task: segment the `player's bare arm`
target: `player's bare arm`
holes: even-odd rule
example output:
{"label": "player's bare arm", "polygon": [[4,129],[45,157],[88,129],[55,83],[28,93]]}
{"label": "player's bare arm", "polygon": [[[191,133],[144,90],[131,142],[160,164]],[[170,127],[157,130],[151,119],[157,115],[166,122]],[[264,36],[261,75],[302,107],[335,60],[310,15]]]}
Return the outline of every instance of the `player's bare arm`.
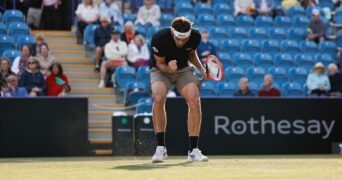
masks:
{"label": "player's bare arm", "polygon": [[191,50],[188,54],[189,59],[192,64],[201,72],[202,76],[206,79],[208,78],[207,75],[207,73],[205,69],[202,65],[198,57],[197,52],[196,50]]}
{"label": "player's bare arm", "polygon": [[160,71],[164,73],[170,73],[168,74],[175,72],[177,69],[177,64],[176,60],[170,61],[167,65],[165,58],[166,57],[160,57],[156,55],[154,55],[154,57],[156,61],[156,65],[159,70]]}

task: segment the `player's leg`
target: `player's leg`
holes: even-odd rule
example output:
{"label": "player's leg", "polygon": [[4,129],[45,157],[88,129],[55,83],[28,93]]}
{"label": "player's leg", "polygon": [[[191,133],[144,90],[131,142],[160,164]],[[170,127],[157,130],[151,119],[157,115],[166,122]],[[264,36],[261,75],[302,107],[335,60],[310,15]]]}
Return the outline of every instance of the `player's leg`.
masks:
{"label": "player's leg", "polygon": [[101,47],[96,47],[95,52],[95,71],[98,71],[96,72],[100,71],[100,65],[101,57],[103,52],[103,48]]}
{"label": "player's leg", "polygon": [[101,65],[100,72],[100,82],[98,86],[100,88],[101,88],[105,87],[105,83],[104,81],[106,74],[107,70],[107,66],[108,60],[107,61],[103,61]]}

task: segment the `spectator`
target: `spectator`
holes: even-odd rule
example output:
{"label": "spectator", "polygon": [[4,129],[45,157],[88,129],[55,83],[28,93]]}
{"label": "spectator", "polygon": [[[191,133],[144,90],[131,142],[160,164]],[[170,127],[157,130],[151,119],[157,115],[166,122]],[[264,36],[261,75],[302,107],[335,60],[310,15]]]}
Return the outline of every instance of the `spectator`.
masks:
{"label": "spectator", "polygon": [[101,58],[103,54],[104,50],[104,46],[110,41],[111,37],[112,28],[110,26],[110,19],[107,17],[101,17],[100,22],[101,20],[101,26],[96,29],[94,33],[94,43],[96,48],[95,49],[95,71],[99,73],[100,69]]}
{"label": "spectator", "polygon": [[23,72],[24,72],[27,67],[28,63],[27,63],[31,55],[30,49],[28,45],[24,45],[22,48],[22,51],[21,56],[19,56],[15,58],[11,68],[12,72],[13,72],[19,76],[21,76]]}
{"label": "spectator", "polygon": [[69,84],[67,76],[63,73],[63,69],[61,64],[57,62],[55,62],[50,66],[49,70],[51,73],[51,74],[47,76],[46,80],[47,88],[47,96],[65,96],[66,94],[67,93],[71,91],[71,87]]}
{"label": "spectator", "polygon": [[27,63],[28,64],[28,68],[27,69],[22,75],[19,82],[19,86],[21,87],[25,87],[27,91],[28,91],[30,96],[41,96],[45,95],[46,85],[45,81],[44,76],[39,70],[40,69],[39,62],[39,61],[33,58],[30,58]]}
{"label": "spectator", "polygon": [[41,50],[40,51],[41,45],[47,45],[47,44],[44,40],[44,36],[42,34],[38,34],[37,33],[36,38],[35,44],[32,45],[31,50],[31,55],[34,56],[38,56]]}
{"label": "spectator", "polygon": [[99,12],[100,10],[100,16],[103,17],[109,17],[112,23],[112,25],[123,25],[123,21],[120,9],[117,4],[112,1],[114,0],[105,0],[101,3],[100,7]]}
{"label": "spectator", "polygon": [[28,7],[27,19],[27,23],[31,28],[32,29],[38,29],[40,25],[40,23],[42,12],[42,1],[44,0],[29,0],[28,3]]}
{"label": "spectator", "polygon": [[160,7],[156,4],[155,5],[154,0],[144,0],[144,5],[139,8],[137,15],[137,19],[135,23],[137,25],[145,27],[146,31],[149,27],[154,26],[159,26],[160,24],[159,20],[161,15]]}
{"label": "spectator", "polygon": [[97,5],[92,1],[94,0],[83,0],[78,6],[75,13],[78,19],[79,20],[77,24],[78,32],[83,36],[84,29],[85,29],[87,25],[97,23],[99,18],[99,9]]}
{"label": "spectator", "polygon": [[61,20],[60,10],[61,0],[43,0],[43,10],[41,20],[42,18],[42,25],[43,29],[48,30],[55,30],[60,28],[61,24]]}
{"label": "spectator", "polygon": [[145,40],[142,35],[138,35],[134,38],[133,42],[128,45],[128,50],[127,59],[132,66],[136,68],[138,68],[142,66],[147,66],[149,65],[149,61],[150,55],[146,42],[145,44]]}
{"label": "spectator", "polygon": [[317,6],[318,4],[319,3],[315,0],[302,0],[301,3],[301,7],[302,5],[305,9],[310,6]]}
{"label": "spectator", "polygon": [[309,74],[306,83],[306,85],[309,91],[310,95],[317,96],[326,96],[328,92],[330,89],[330,84],[328,76],[324,73],[325,69],[323,64],[320,62],[319,62],[314,65],[312,73]]}
{"label": "spectator", "polygon": [[105,45],[105,49],[104,50],[107,61],[103,61],[101,65],[101,78],[100,82],[98,86],[100,88],[105,86],[105,80],[106,76],[107,68],[112,68],[120,66],[127,65],[126,58],[127,52],[127,44],[123,41],[120,40],[120,33],[118,30],[114,29],[111,35],[111,41]]}
{"label": "spectator", "polygon": [[46,77],[50,73],[49,69],[52,64],[56,61],[54,56],[51,55],[49,51],[49,47],[46,45],[41,45],[41,49],[40,54],[41,55],[37,56],[37,60],[39,61],[40,67],[40,72]]}
{"label": "spectator", "polygon": [[234,14],[235,16],[244,15],[255,16],[256,14],[255,4],[253,0],[235,0],[234,5],[234,10],[235,8]]}
{"label": "spectator", "polygon": [[242,77],[239,81],[239,88],[234,94],[235,97],[251,97],[256,95],[250,91],[249,88],[249,83],[248,78],[244,77]]}
{"label": "spectator", "polygon": [[254,0],[255,5],[258,15],[267,15],[271,16],[273,15],[273,11],[275,7],[275,5],[274,0]]}
{"label": "spectator", "polygon": [[264,77],[264,82],[263,87],[260,91],[259,89],[258,96],[261,97],[265,97],[276,96],[280,97],[281,96],[281,92],[276,88],[272,86],[273,84],[273,79],[272,75],[268,74],[267,73]]}
{"label": "spectator", "polygon": [[130,44],[133,40],[135,36],[139,34],[136,30],[134,25],[133,22],[129,21],[127,21],[124,26],[124,33],[121,34],[121,40],[126,42],[126,44]]}
{"label": "spectator", "polygon": [[313,9],[312,12],[312,19],[309,25],[308,29],[309,33],[307,37],[307,39],[311,41],[315,41],[317,43],[324,41],[325,38],[324,37],[326,30],[326,25],[322,21],[320,18],[320,11],[317,9]]}
{"label": "spectator", "polygon": [[0,61],[0,91],[4,90],[1,88],[3,88],[7,87],[6,78],[11,75],[15,75],[16,74],[12,72],[10,66],[10,62],[8,58],[4,57],[2,57]]}
{"label": "spectator", "polygon": [[290,8],[291,7],[300,5],[299,1],[297,0],[282,0],[281,4],[286,10]]}
{"label": "spectator", "polygon": [[330,96],[340,96],[342,89],[342,77],[338,70],[337,65],[333,63],[332,63],[328,65],[329,76],[329,80],[331,87],[330,92]]}
{"label": "spectator", "polygon": [[8,89],[5,91],[4,92],[4,96],[7,97],[26,97],[28,96],[28,92],[27,92],[26,88],[22,87],[18,87],[18,80],[17,76],[13,75],[9,75],[6,79]]}
{"label": "spectator", "polygon": [[197,48],[197,53],[200,59],[204,62],[206,57],[210,55],[215,55],[216,57],[216,47],[210,42],[209,41],[210,35],[207,29],[206,29],[201,32],[201,34],[202,38],[200,43],[198,47]]}

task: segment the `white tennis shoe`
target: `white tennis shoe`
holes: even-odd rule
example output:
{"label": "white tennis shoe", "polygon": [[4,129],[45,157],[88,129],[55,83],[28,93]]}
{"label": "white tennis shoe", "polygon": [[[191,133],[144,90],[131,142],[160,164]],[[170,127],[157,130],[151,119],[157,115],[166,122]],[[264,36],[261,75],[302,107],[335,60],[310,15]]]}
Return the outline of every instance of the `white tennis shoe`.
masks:
{"label": "white tennis shoe", "polygon": [[152,163],[160,163],[164,161],[164,159],[168,158],[167,157],[167,151],[165,147],[163,146],[157,146],[156,151],[152,158]]}
{"label": "white tennis shoe", "polygon": [[200,150],[198,148],[194,148],[191,153],[190,150],[188,153],[187,162],[197,162],[208,161],[208,157],[202,154]]}

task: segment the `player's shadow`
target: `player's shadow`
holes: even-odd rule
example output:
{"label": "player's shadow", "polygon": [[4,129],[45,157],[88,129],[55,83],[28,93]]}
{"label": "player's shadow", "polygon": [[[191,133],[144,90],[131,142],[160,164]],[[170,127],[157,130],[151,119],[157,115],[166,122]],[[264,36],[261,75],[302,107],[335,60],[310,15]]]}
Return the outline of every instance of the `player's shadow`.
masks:
{"label": "player's shadow", "polygon": [[114,167],[113,169],[130,170],[145,170],[156,169],[160,169],[172,167],[177,166],[184,166],[192,164],[193,163],[186,162],[181,163],[168,164],[160,163],[150,163],[138,164],[126,165]]}

